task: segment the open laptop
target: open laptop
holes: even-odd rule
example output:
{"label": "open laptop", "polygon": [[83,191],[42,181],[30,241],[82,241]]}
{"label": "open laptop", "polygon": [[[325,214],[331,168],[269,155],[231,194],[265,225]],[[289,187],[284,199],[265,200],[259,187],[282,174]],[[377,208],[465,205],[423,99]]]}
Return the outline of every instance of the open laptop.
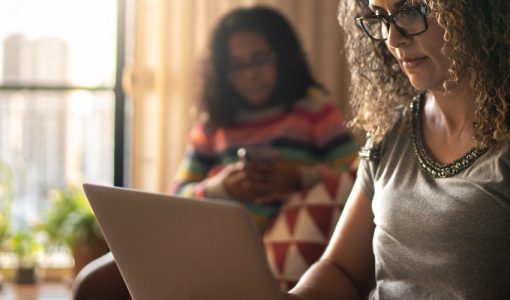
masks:
{"label": "open laptop", "polygon": [[283,295],[274,280],[266,261],[260,236],[247,210],[235,202],[215,200],[197,200],[114,187],[84,184],[84,190],[131,295],[135,300],[158,299],[200,299],[268,299],[283,299]]}

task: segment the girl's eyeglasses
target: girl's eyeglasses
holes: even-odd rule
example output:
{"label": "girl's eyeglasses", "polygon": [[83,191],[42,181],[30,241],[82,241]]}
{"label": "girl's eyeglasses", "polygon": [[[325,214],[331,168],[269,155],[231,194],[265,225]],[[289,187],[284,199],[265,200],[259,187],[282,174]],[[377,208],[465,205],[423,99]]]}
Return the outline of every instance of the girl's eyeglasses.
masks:
{"label": "girl's eyeglasses", "polygon": [[230,76],[238,76],[244,73],[245,70],[257,70],[270,64],[274,63],[276,60],[276,55],[273,51],[267,50],[269,51],[263,51],[255,54],[250,60],[246,62],[240,61],[231,61],[228,65],[227,69]]}

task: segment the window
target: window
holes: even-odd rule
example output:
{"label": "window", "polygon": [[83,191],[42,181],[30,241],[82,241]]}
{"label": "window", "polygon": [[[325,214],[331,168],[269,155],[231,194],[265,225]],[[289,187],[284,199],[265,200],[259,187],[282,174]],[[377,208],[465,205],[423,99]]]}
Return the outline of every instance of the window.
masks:
{"label": "window", "polygon": [[[109,184],[114,184],[114,177],[123,172],[122,163],[114,165],[114,159],[122,159],[122,126],[123,116],[119,104],[123,99],[117,74],[123,58],[122,45],[117,47],[123,28],[116,26],[119,6],[118,0],[85,0],[79,1],[57,0],[1,0],[0,5],[0,166],[13,180],[0,182],[0,186],[9,184],[13,192],[11,208],[11,217],[16,227],[29,226],[46,208],[51,190],[81,185],[84,181]],[[116,181],[116,185],[122,185],[122,181]]]}

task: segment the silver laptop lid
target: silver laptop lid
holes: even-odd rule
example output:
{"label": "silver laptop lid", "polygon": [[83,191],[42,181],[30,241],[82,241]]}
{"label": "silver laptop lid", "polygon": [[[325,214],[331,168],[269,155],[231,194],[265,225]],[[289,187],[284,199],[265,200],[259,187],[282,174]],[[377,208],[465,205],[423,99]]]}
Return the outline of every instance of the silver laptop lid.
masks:
{"label": "silver laptop lid", "polygon": [[197,200],[120,188],[87,184],[83,187],[105,237],[133,298],[138,300],[153,299],[283,299],[283,295],[279,290],[267,264],[259,234],[246,209],[236,203],[227,201]]}

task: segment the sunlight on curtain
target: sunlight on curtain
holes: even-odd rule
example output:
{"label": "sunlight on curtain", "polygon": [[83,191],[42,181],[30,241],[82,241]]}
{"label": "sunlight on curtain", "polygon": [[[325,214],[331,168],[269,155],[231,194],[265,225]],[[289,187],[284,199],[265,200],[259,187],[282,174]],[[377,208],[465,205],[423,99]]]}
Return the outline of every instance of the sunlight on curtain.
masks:
{"label": "sunlight on curtain", "polygon": [[336,15],[338,0],[186,0],[135,0],[135,55],[133,65],[128,67],[125,76],[125,84],[133,100],[133,133],[131,149],[132,187],[155,191],[165,191],[184,153],[190,127],[196,119],[196,99],[198,95],[199,73],[200,67],[211,30],[217,20],[226,12],[236,7],[257,4],[266,4],[280,9],[294,25],[303,43],[316,78],[326,86],[342,109],[347,110],[346,75],[345,64],[341,49],[341,31],[338,25]]}

